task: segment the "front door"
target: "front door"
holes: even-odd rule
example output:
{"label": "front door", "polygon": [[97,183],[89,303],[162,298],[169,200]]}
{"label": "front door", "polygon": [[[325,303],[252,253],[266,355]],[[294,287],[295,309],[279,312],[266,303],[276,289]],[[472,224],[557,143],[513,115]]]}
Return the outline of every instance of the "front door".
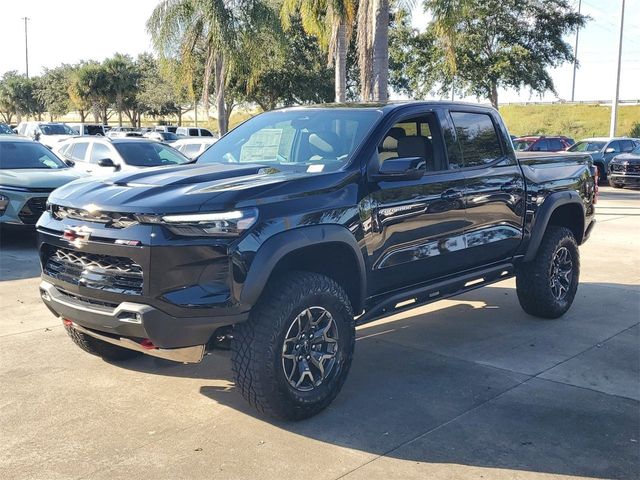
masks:
{"label": "front door", "polygon": [[369,181],[369,193],[363,200],[361,207],[369,266],[371,274],[369,296],[375,295],[437,278],[464,269],[459,252],[464,246],[464,233],[468,225],[464,208],[465,177],[458,165],[448,162],[445,151],[443,134],[438,116],[443,114],[436,111],[422,111],[399,118],[380,140],[377,153],[369,165],[369,171],[375,173],[381,164],[390,158],[409,157],[423,157],[426,162],[427,172],[421,179],[410,181]]}

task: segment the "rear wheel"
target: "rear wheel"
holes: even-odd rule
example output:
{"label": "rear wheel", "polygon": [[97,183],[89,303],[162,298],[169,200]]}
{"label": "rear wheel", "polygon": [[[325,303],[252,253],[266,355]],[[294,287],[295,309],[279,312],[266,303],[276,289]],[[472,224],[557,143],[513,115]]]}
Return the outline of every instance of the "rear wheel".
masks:
{"label": "rear wheel", "polygon": [[282,419],[297,420],[313,416],[329,405],[338,394],[346,378],[351,363],[355,341],[355,330],[352,309],[347,295],[338,283],[323,275],[307,272],[293,272],[271,281],[258,304],[253,308],[249,321],[235,326],[232,347],[232,363],[237,385],[244,398],[261,412]]}
{"label": "rear wheel", "polygon": [[564,227],[548,226],[536,256],[533,261],[519,265],[516,274],[517,295],[522,308],[529,314],[544,318],[557,318],[563,315],[572,305],[578,287],[580,266],[578,247],[572,231]]}
{"label": "rear wheel", "polygon": [[69,325],[64,325],[67,333],[76,345],[86,352],[100,357],[108,361],[121,361],[131,359],[141,355],[143,353],[120,347],[97,339],[78,331]]}

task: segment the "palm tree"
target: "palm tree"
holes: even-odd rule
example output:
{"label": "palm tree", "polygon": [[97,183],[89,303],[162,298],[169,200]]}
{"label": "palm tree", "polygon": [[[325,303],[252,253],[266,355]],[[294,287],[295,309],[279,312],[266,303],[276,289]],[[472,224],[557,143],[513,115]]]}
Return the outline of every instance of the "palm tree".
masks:
{"label": "palm tree", "polygon": [[360,70],[360,96],[363,101],[387,102],[388,98],[388,71],[389,67],[388,54],[389,0],[361,0],[359,4],[357,41],[358,51],[358,62]]}
{"label": "palm tree", "polygon": [[233,52],[235,32],[233,9],[237,3],[226,0],[161,0],[152,13],[147,22],[147,28],[152,37],[155,48],[165,57],[179,57],[181,67],[181,76],[185,82],[189,84],[189,90],[193,90],[195,72],[197,65],[197,54],[200,48],[204,54],[205,64],[203,78],[202,95],[206,110],[208,111],[211,76],[215,75],[215,86],[218,127],[221,134],[227,133],[228,121],[225,109],[225,58]]}
{"label": "palm tree", "polygon": [[284,0],[281,9],[281,22],[286,31],[291,25],[291,18],[297,15],[300,16],[305,33],[316,37],[321,48],[328,53],[328,63],[330,67],[335,65],[335,101],[341,103],[346,101],[346,59],[350,41],[352,36],[353,26],[356,15],[356,0]]}

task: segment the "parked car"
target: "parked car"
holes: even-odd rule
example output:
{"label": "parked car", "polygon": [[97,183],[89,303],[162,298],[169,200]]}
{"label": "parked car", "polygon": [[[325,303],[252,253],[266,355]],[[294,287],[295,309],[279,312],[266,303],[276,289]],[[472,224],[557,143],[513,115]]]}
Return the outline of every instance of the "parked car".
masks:
{"label": "parked car", "polygon": [[113,127],[108,131],[106,135],[110,138],[116,138],[137,137],[141,137],[142,133],[139,129],[135,127],[117,126],[118,127]]}
{"label": "parked car", "polygon": [[161,132],[176,133],[178,127],[177,126],[167,125],[158,125],[154,127],[155,131]]}
{"label": "parked car", "polygon": [[639,139],[620,137],[595,137],[581,140],[569,148],[567,152],[586,153],[590,155],[594,164],[598,169],[599,178],[601,182],[605,182],[607,178],[607,173],[609,169],[609,164],[613,158],[621,153],[628,153],[635,149],[640,143]]}
{"label": "parked car", "polygon": [[525,311],[540,318],[559,318],[571,307],[579,282],[579,249],[594,227],[595,171],[588,157],[553,155],[542,166],[534,159],[518,160],[498,111],[484,106],[443,102],[420,102],[401,104],[295,108],[262,113],[235,128],[207,150],[195,164],[119,174],[108,182],[98,181],[60,188],[51,196],[51,209],[38,222],[43,277],[40,287],[42,300],[62,321],[72,340],[83,350],[116,362],[144,353],[185,363],[199,362],[208,348],[231,336],[232,362],[237,390],[262,413],[295,420],[311,416],[328,406],[341,389],[349,370],[355,346],[355,318],[362,323],[515,276],[518,298]]}
{"label": "parked car", "polygon": [[0,134],[3,135],[10,135],[15,134],[15,133],[11,127],[5,123],[0,122]]}
{"label": "parked car", "polygon": [[143,138],[146,138],[154,141],[166,143],[171,144],[177,141],[179,137],[175,133],[167,132],[151,131],[143,134]]}
{"label": "parked car", "polygon": [[95,137],[77,137],[62,144],[54,151],[64,158],[73,162],[75,168],[90,174],[107,175],[118,171],[137,170],[142,168],[175,165],[191,161],[177,150],[167,145],[147,139],[139,138],[118,138],[114,139]]}
{"label": "parked car", "polygon": [[106,136],[104,125],[100,124],[80,123],[71,123],[66,124],[75,131],[79,135],[83,135]]}
{"label": "parked car", "polygon": [[178,136],[185,137],[214,137],[213,133],[209,130],[205,128],[193,127],[177,127],[176,132],[175,132]]}
{"label": "parked car", "polygon": [[516,151],[551,152],[557,152],[565,150],[571,146],[567,137],[559,136],[527,136],[525,137],[520,137],[513,140],[514,147]]}
{"label": "parked car", "polygon": [[622,188],[626,186],[640,187],[640,145],[630,152],[617,155],[610,161],[608,169],[608,180],[610,185],[615,188]]}
{"label": "parked car", "polygon": [[45,210],[48,196],[56,188],[80,177],[82,174],[70,168],[49,149],[37,142],[15,135],[0,135],[0,223],[5,223],[25,225],[34,225],[40,216]]}
{"label": "parked car", "polygon": [[17,128],[17,133],[30,138],[39,142],[50,148],[54,147],[59,142],[77,135],[75,131],[68,126],[62,123],[30,121],[26,121],[19,124]]}
{"label": "parked car", "polygon": [[213,144],[217,142],[217,138],[205,137],[191,137],[189,138],[183,138],[176,141],[172,144],[172,146],[182,152],[186,156],[193,159],[197,157]]}

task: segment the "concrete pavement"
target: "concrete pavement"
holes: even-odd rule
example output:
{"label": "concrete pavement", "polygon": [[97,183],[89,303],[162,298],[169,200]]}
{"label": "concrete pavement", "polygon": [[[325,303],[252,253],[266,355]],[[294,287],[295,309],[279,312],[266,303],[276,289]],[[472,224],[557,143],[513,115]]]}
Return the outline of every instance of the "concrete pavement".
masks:
{"label": "concrete pavement", "polygon": [[0,264],[0,471],[1,479],[124,479],[148,477],[157,479],[270,478],[356,479],[551,478],[577,477],[631,479],[640,476],[640,192],[603,188],[592,238],[582,247],[581,285],[573,308],[560,320],[545,322],[522,313],[511,280],[359,327],[354,365],[342,392],[328,410],[309,420],[297,423],[275,422],[254,413],[234,390],[228,352],[215,352],[198,365],[181,365],[147,357],[115,366],[82,352],[69,341],[61,325],[40,302],[37,292],[39,270],[33,235],[12,228],[2,233]]}

